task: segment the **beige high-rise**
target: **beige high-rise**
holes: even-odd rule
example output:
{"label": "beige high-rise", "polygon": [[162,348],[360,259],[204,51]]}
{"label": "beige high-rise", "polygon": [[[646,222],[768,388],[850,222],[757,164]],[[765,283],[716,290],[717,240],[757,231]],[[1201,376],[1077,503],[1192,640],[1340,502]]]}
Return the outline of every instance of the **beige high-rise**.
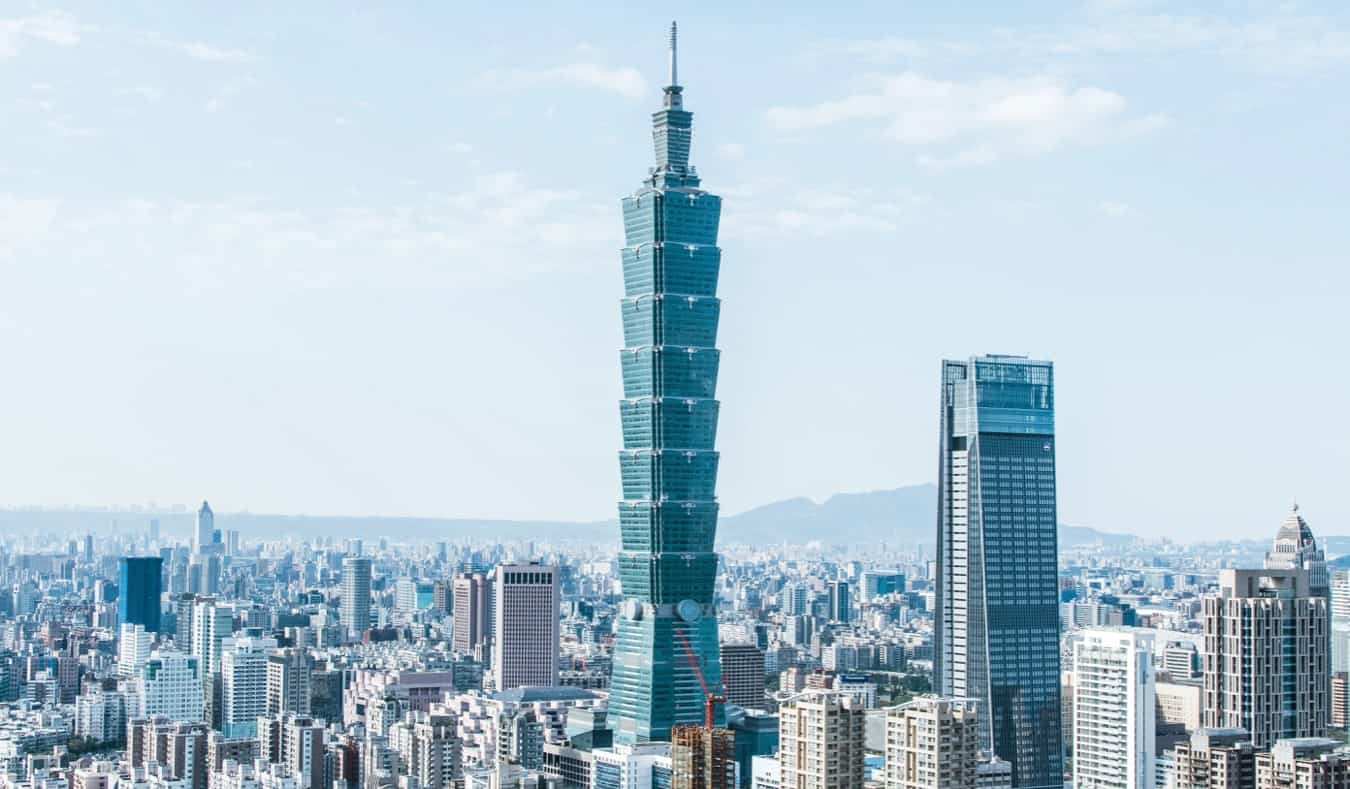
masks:
{"label": "beige high-rise", "polygon": [[865,727],[865,708],[859,700],[837,691],[812,690],[783,702],[779,710],[779,757],[781,789],[861,789],[864,785]]}
{"label": "beige high-rise", "polygon": [[949,787],[976,787],[979,761],[979,720],[975,700],[927,696],[887,710],[885,753],[885,789],[945,789]]}
{"label": "beige high-rise", "polygon": [[1308,571],[1301,569],[1270,569],[1262,570],[1224,570],[1220,576],[1220,593],[1204,599],[1204,726],[1211,728],[1246,728],[1256,749],[1267,749],[1279,739],[1326,736],[1330,708],[1329,619],[1327,599],[1310,594]]}

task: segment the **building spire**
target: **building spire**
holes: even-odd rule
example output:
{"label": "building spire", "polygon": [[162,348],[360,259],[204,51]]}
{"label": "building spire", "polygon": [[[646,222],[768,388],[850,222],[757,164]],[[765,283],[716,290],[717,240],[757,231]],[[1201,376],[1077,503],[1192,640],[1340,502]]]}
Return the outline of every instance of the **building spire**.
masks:
{"label": "building spire", "polygon": [[673,87],[678,85],[677,58],[677,34],[678,32],[676,20],[671,22],[669,34],[669,80],[668,84]]}

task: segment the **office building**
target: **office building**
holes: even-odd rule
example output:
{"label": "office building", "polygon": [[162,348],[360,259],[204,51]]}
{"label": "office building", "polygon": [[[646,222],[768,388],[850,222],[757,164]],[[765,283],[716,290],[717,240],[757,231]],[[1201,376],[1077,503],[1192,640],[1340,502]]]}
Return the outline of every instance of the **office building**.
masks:
{"label": "office building", "polygon": [[980,759],[979,718],[975,701],[940,697],[924,697],[887,710],[885,745],[885,789],[946,789],[950,787],[976,787]]}
{"label": "office building", "polygon": [[162,557],[122,557],[119,561],[118,624],[142,625],[147,632],[159,633],[161,623]]}
{"label": "office building", "polygon": [[352,557],[343,558],[342,569],[342,590],[340,614],[340,620],[349,638],[360,639],[362,635],[370,626],[372,564],[370,558]]}
{"label": "office building", "polygon": [[495,623],[492,655],[495,686],[499,692],[522,686],[557,686],[558,671],[560,599],[556,567],[531,562],[527,564],[504,564],[496,567],[495,584]]}
{"label": "office building", "polygon": [[1255,789],[1344,789],[1350,786],[1350,754],[1343,749],[1341,741],[1325,738],[1301,738],[1277,741],[1269,752],[1257,753],[1255,757]]}
{"label": "office building", "polygon": [[1323,551],[1318,547],[1311,529],[1299,512],[1299,507],[1295,502],[1290,513],[1280,525],[1271,550],[1266,554],[1265,569],[1302,569],[1308,572],[1308,588],[1310,596],[1330,598],[1330,579]]}
{"label": "office building", "polygon": [[1155,776],[1156,702],[1155,696],[1154,637],[1149,631],[1128,629],[1088,629],[1074,645],[1073,764],[1074,786],[1081,789],[1152,789]]}
{"label": "office building", "polygon": [[1330,672],[1327,635],[1329,622],[1327,599],[1310,595],[1307,569],[1268,570],[1223,570],[1220,574],[1220,592],[1204,598],[1204,726],[1211,728],[1242,728],[1248,731],[1257,750],[1266,750],[1278,739],[1326,736],[1330,710]]}
{"label": "office building", "polygon": [[851,609],[850,588],[847,582],[841,581],[832,581],[828,587],[828,617],[831,622],[845,624],[851,622]]}
{"label": "office building", "polygon": [[783,702],[779,709],[779,760],[781,786],[785,789],[863,789],[865,777],[865,708],[855,698],[835,691],[808,691]]}
{"label": "office building", "polygon": [[432,582],[408,578],[402,578],[395,583],[395,605],[398,610],[409,613],[432,608],[434,596],[434,586]]}
{"label": "office building", "polygon": [[1160,682],[1155,682],[1155,693],[1158,725],[1170,727],[1172,731],[1178,729],[1187,733],[1192,733],[1202,728],[1203,686],[1201,681],[1177,682]]}
{"label": "office building", "polygon": [[624,448],[619,452],[623,497],[619,505],[621,540],[619,571],[624,600],[616,629],[610,703],[617,743],[669,740],[671,726],[704,720],[704,685],[721,686],[715,588],[718,559],[714,551],[718,507],[715,490],[718,456],[715,440],[719,402],[715,399],[719,354],[715,341],[721,302],[715,294],[721,253],[716,243],[721,199],[701,189],[699,176],[689,164],[693,114],[684,109],[682,88],[677,81],[675,27],[670,36],[670,75],[661,110],[653,114],[654,167],[636,194],[623,200],[625,243],[622,253],[625,293],[621,305],[625,346],[621,354],[623,397],[620,406]]}
{"label": "office building", "polygon": [[765,656],[763,651],[753,644],[743,643],[723,643],[720,647],[720,657],[724,690],[727,702],[743,708],[764,709],[766,705],[765,688]]}
{"label": "office building", "polygon": [[452,650],[462,654],[477,654],[490,635],[494,626],[489,614],[489,599],[492,593],[488,578],[483,573],[464,573],[453,578],[453,611]]}
{"label": "office building", "polygon": [[193,552],[198,555],[207,554],[213,552],[217,543],[213,512],[207,502],[204,501],[196,516],[193,545]]}
{"label": "office building", "polygon": [[899,593],[904,593],[906,589],[906,578],[903,573],[893,572],[867,571],[862,574],[860,584],[860,600],[865,603],[873,600],[878,597]]}
{"label": "office building", "polygon": [[935,596],[934,669],[940,695],[977,699],[983,747],[1011,764],[1014,787],[1062,787],[1063,777],[1061,718],[1053,367],[1051,363],[1010,356],[983,356],[964,361],[944,361],[942,371],[937,571]]}

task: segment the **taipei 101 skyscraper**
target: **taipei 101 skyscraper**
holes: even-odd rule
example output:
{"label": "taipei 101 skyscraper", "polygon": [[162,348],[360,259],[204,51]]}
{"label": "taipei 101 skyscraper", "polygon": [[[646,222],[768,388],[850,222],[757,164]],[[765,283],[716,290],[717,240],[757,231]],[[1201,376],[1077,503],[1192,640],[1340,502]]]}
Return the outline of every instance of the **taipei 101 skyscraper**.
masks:
{"label": "taipei 101 skyscraper", "polygon": [[[624,398],[620,405],[624,446],[620,454],[623,499],[619,504],[621,534],[620,577],[625,598],[618,623],[609,709],[616,722],[615,737],[620,744],[669,739],[673,724],[703,722],[708,695],[722,690],[714,590],[718,559],[714,549],[718,510],[715,494],[718,454],[714,448],[719,404],[715,397],[719,353],[715,345],[720,305],[716,292],[721,252],[717,245],[721,199],[702,190],[696,170],[689,164],[693,114],[685,110],[677,73],[676,26],[671,23],[669,83],[664,89],[663,107],[652,115],[655,164],[639,191],[623,200],[625,243],[622,254],[625,295],[622,301],[624,343],[621,358]],[[724,713],[717,707],[713,715],[719,725]]]}

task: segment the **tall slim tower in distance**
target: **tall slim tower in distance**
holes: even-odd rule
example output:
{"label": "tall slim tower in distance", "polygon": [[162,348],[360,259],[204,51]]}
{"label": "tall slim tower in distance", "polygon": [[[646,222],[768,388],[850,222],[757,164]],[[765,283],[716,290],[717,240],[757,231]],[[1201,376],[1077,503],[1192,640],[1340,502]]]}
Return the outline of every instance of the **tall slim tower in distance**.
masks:
{"label": "tall slim tower in distance", "polygon": [[1011,356],[993,355],[942,363],[935,645],[935,672],[941,695],[977,699],[983,747],[1011,764],[1013,787],[1063,787],[1061,712],[1053,366],[1050,362]]}
{"label": "tall slim tower in distance", "polygon": [[195,524],[193,549],[195,554],[201,554],[209,551],[214,543],[214,515],[207,501],[203,501],[202,505],[197,514]]}
{"label": "tall slim tower in distance", "polygon": [[350,557],[343,558],[342,573],[342,588],[340,614],[341,623],[349,637],[359,638],[370,625],[371,585],[372,567],[370,558]]}
{"label": "tall slim tower in distance", "polygon": [[621,306],[625,345],[621,358],[624,398],[620,405],[624,447],[619,454],[623,494],[619,509],[622,544],[618,567],[625,601],[618,621],[609,711],[616,720],[615,738],[620,744],[670,739],[672,725],[703,721],[705,704],[704,683],[713,690],[721,686],[714,587],[718,560],[714,547],[718,511],[715,490],[718,456],[714,446],[719,403],[715,398],[719,353],[715,345],[720,305],[716,292],[721,252],[717,244],[721,199],[702,190],[696,170],[689,163],[693,114],[685,110],[677,73],[676,26],[670,29],[670,72],[662,109],[652,115],[656,163],[641,189],[623,201],[625,244],[622,253],[625,294]]}

